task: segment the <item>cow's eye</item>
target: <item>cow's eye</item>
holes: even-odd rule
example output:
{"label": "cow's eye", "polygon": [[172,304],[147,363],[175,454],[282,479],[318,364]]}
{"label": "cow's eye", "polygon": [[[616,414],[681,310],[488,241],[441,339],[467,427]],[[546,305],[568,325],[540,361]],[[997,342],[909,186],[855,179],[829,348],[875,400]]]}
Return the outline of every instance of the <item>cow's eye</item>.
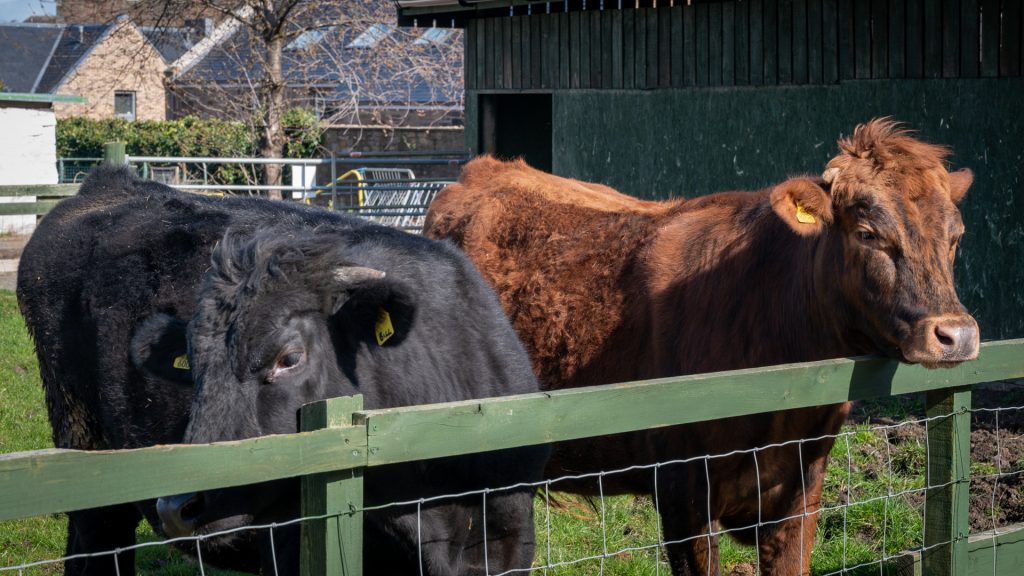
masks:
{"label": "cow's eye", "polygon": [[876,234],[873,231],[865,229],[862,229],[858,231],[857,235],[860,240],[864,242],[875,242],[878,238]]}
{"label": "cow's eye", "polygon": [[278,357],[275,368],[282,369],[286,369],[294,367],[302,361],[304,357],[304,351],[290,351]]}
{"label": "cow's eye", "polygon": [[300,349],[295,349],[284,352],[278,356],[273,367],[267,375],[267,381],[272,383],[276,380],[278,376],[302,363],[305,358],[305,351]]}

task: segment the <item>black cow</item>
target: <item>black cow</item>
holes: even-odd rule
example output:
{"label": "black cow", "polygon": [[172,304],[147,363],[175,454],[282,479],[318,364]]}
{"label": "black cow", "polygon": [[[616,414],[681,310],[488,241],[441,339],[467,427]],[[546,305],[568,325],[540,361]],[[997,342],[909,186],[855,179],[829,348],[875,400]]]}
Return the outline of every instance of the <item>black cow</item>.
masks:
{"label": "black cow", "polygon": [[[188,356],[198,390],[185,440],[196,444],[295,431],[297,410],[306,402],[361,393],[367,408],[393,407],[536,391],[538,387],[525,353],[492,292],[466,258],[449,245],[378,226],[357,228],[322,226],[314,230],[275,228],[254,234],[228,235],[212,255],[213,266],[204,280],[195,313],[187,326]],[[369,574],[418,574],[420,552],[425,574],[484,574],[484,534],[490,573],[529,568],[533,554],[532,489],[517,489],[489,494],[484,517],[481,495],[441,500],[367,513],[365,563]],[[537,447],[368,469],[365,482],[365,504],[375,506],[539,480],[548,451]],[[299,515],[297,481],[188,494],[159,499],[158,509],[170,536],[203,533],[291,519]],[[160,342],[177,341],[184,325],[169,316],[157,315],[133,339],[142,363],[156,365],[172,363],[174,348],[161,349]],[[276,554],[280,573],[296,567],[297,546]]]}
{"label": "black cow", "polygon": [[[183,334],[169,331],[160,342],[146,342],[133,352],[129,343],[136,332],[154,335],[167,318],[188,319],[194,315],[200,278],[210,267],[211,252],[230,227],[235,246],[247,235],[274,226],[293,232],[329,228],[335,234],[377,229],[358,219],[291,204],[244,198],[211,198],[181,193],[156,183],[139,181],[127,170],[105,167],[95,170],[75,197],[62,202],[42,221],[20,259],[17,296],[28,327],[35,340],[54,442],[58,447],[89,450],[130,448],[180,442],[184,437],[194,396],[192,373],[180,363],[166,362],[166,354],[178,358],[187,351]],[[136,524],[144,515],[159,531],[160,523],[153,501],[69,513],[68,555],[124,548],[133,544]],[[204,550],[204,561],[248,571],[261,569],[256,547],[266,550],[264,534],[243,533],[224,545]],[[471,344],[483,347],[499,342],[510,365],[520,362],[522,374],[530,374],[521,349],[508,328]],[[66,561],[67,574],[113,574],[111,557]],[[544,459],[543,450],[524,453],[523,479]],[[134,573],[134,553],[120,553],[117,568],[121,574]],[[532,377],[507,381],[517,392],[536,389]],[[437,248],[460,264],[467,275],[473,269],[445,248]],[[383,243],[394,241],[397,233],[377,233]],[[410,286],[413,296],[431,290],[431,286]],[[493,391],[481,389],[466,395],[486,396]],[[395,343],[410,341],[408,335],[394,335]],[[526,545],[520,553],[528,558],[532,550]],[[368,528],[367,543],[375,542]],[[138,330],[148,318],[147,330]]]}

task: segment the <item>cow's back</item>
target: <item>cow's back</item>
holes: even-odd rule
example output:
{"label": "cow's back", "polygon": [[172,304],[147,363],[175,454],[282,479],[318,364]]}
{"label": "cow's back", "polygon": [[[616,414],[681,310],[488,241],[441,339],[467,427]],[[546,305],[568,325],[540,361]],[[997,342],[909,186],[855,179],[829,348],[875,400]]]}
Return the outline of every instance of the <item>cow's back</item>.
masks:
{"label": "cow's back", "polygon": [[[527,348],[544,387],[576,386],[615,376],[613,366],[601,366],[601,344],[616,340],[614,333],[629,332],[633,305],[645,287],[636,277],[642,254],[659,222],[674,205],[637,200],[604,186],[557,177],[531,168],[520,161],[502,162],[486,156],[468,163],[458,181],[437,195],[428,213],[425,234],[434,238],[447,238],[465,250],[497,292],[505,310]],[[642,353],[638,340],[628,343]],[[603,251],[592,251],[592,246],[603,246]]]}
{"label": "cow's back", "polygon": [[17,291],[20,307],[35,342],[56,446],[80,449],[124,448],[179,441],[186,425],[192,393],[191,384],[146,377],[133,367],[128,344],[135,326],[153,312],[163,312],[186,320],[192,313],[194,296],[202,273],[208,268],[210,251],[228,227],[257,227],[294,220],[296,224],[314,225],[320,220],[334,220],[328,213],[244,199],[211,198],[182,193],[155,183],[139,181],[127,170],[104,167],[94,171],[77,196],[62,202],[41,221],[20,260]]}

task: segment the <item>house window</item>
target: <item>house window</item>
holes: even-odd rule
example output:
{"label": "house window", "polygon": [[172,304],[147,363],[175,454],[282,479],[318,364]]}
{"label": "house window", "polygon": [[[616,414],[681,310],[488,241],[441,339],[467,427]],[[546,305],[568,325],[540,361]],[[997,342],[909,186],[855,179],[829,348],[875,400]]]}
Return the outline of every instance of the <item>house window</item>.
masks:
{"label": "house window", "polygon": [[392,26],[385,24],[374,24],[363,32],[347,45],[347,48],[372,48],[382,39],[388,36],[393,30]]}
{"label": "house window", "polygon": [[130,121],[136,120],[136,93],[133,91],[117,91],[114,95],[114,113],[116,118],[121,118]]}
{"label": "house window", "polygon": [[301,50],[308,49],[318,44],[324,38],[324,31],[320,30],[308,30],[303,32],[286,46],[284,50]]}
{"label": "house window", "polygon": [[418,38],[412,43],[415,45],[438,44],[442,44],[452,35],[453,31],[449,29],[431,27],[426,29],[419,38]]}

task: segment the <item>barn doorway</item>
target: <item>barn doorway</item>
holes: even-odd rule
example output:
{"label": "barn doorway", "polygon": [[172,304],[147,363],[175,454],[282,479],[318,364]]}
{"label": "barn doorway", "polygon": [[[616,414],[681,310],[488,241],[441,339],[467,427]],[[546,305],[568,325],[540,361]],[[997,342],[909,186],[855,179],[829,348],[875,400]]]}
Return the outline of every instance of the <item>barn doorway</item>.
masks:
{"label": "barn doorway", "polygon": [[533,94],[486,94],[480,96],[480,123],[479,121],[481,151],[506,159],[522,156],[533,167],[548,172],[552,172],[552,94]]}

